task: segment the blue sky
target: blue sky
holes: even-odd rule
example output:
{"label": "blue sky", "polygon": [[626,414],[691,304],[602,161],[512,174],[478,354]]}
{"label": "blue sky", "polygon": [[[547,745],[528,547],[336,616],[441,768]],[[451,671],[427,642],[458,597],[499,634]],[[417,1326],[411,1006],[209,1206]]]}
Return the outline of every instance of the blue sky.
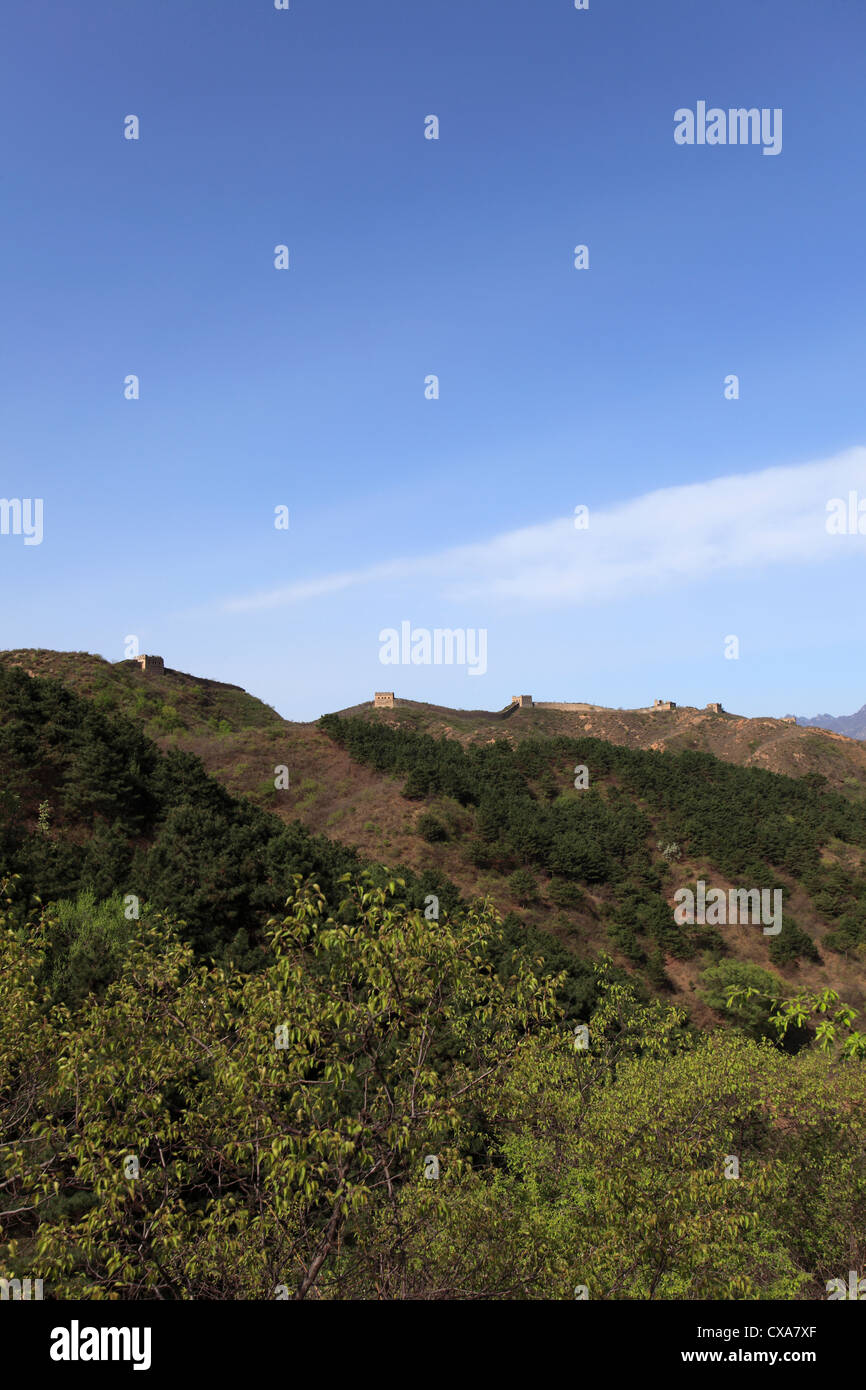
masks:
{"label": "blue sky", "polygon": [[[866,487],[864,7],[841,0],[731,0],[722,7],[688,0],[592,0],[584,13],[567,0],[367,0],[294,0],[284,13],[269,0],[88,0],[88,5],[10,6],[0,61],[4,140],[2,384],[3,497],[45,499],[42,544],[0,534],[1,645],[91,650],[118,661],[129,633],[175,668],[242,684],[292,718],[310,718],[392,688],[408,698],[495,709],[516,692],[630,707],[663,697],[701,705],[716,698],[742,714],[849,712],[864,703],[863,535],[826,536],[825,501]],[[783,109],[783,150],[675,145],[674,110],[708,105]],[[379,633],[408,619],[414,628],[487,630],[487,674],[447,666],[382,666]],[[579,503],[591,509],[585,533],[568,521]],[[589,246],[590,269],[574,270],[575,244]],[[140,117],[140,140],[123,139],[126,115]],[[124,378],[139,375],[141,399],[124,399]],[[276,245],[289,245],[290,270],[274,269]],[[724,399],[727,374],[739,375],[740,399]],[[289,530],[274,529],[275,506],[289,507]],[[439,116],[439,140],[423,138],[427,115]],[[424,399],[427,375],[440,377],[439,400]],[[739,660],[723,655],[730,634],[740,637]]]}

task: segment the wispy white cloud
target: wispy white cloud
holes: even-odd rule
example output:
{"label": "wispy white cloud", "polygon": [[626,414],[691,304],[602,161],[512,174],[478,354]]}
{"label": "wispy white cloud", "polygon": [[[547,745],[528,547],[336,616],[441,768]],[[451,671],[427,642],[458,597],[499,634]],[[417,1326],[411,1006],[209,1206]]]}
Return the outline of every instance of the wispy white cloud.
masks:
{"label": "wispy white cloud", "polygon": [[222,605],[225,611],[246,611],[299,604],[307,600],[336,593],[361,584],[401,577],[409,572],[417,562],[399,560],[354,571],[336,572],[247,596],[226,600]]}
{"label": "wispy white cloud", "polygon": [[856,448],[830,459],[651,491],[622,504],[592,511],[588,530],[577,530],[570,516],[503,533],[477,543],[312,578],[273,590],[226,600],[224,611],[239,612],[304,603],[318,597],[382,581],[425,578],[442,597],[500,599],[548,607],[563,604],[590,604],[696,581],[728,571],[747,571],[775,565],[823,563],[847,554],[863,541],[826,532],[827,502],[855,490],[866,499],[866,448]]}

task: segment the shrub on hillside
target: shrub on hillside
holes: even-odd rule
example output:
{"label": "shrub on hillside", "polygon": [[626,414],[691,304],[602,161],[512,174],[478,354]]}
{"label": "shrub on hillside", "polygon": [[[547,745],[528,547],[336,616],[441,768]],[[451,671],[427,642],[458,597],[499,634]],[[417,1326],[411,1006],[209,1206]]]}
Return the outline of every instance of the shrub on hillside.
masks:
{"label": "shrub on hillside", "polygon": [[446,842],[450,838],[448,828],[438,816],[430,812],[420,814],[416,823],[416,828],[419,834],[429,843]]}
{"label": "shrub on hillside", "polygon": [[529,906],[538,900],[538,886],[534,875],[523,867],[513,872],[507,880],[507,887],[510,894],[523,906]]}

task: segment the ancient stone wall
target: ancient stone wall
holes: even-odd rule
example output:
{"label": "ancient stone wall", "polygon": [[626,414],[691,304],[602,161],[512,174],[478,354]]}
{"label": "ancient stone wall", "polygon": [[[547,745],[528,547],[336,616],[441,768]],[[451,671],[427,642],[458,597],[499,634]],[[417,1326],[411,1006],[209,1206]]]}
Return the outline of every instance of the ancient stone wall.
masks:
{"label": "ancient stone wall", "polygon": [[535,702],[535,708],[542,709],[548,709],[569,712],[591,712],[599,707],[583,702],[549,702]]}

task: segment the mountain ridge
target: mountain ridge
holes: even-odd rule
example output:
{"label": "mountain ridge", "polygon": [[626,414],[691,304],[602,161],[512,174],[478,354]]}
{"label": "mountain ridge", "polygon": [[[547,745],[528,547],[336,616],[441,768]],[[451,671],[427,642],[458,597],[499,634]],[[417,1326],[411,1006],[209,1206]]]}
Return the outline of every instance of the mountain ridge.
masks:
{"label": "mountain ridge", "polygon": [[866,703],[852,715],[842,716],[833,716],[825,713],[810,717],[797,716],[797,724],[801,727],[819,728],[837,733],[856,740],[866,740]]}
{"label": "mountain ridge", "polygon": [[[853,798],[866,797],[866,722],[863,737],[800,719],[741,715],[692,707],[624,709],[586,704],[575,710],[533,706],[467,710],[397,697],[393,708],[374,708],[372,698],[333,712],[342,717],[358,716],[454,739],[466,745],[502,737],[516,743],[530,736],[591,736],[626,747],[663,751],[706,751],[726,761],[792,776],[816,776]],[[286,739],[307,765],[321,742],[317,720],[289,720],[242,687],[166,667],[164,671],[143,673],[133,659],[112,663],[99,655],[35,649],[0,651],[0,662],[39,676],[57,678],[107,712],[115,710],[135,719],[162,746],[174,742],[199,754],[210,771],[226,780],[232,791],[248,794],[263,789],[274,743]],[[303,778],[315,775],[306,765]]]}

